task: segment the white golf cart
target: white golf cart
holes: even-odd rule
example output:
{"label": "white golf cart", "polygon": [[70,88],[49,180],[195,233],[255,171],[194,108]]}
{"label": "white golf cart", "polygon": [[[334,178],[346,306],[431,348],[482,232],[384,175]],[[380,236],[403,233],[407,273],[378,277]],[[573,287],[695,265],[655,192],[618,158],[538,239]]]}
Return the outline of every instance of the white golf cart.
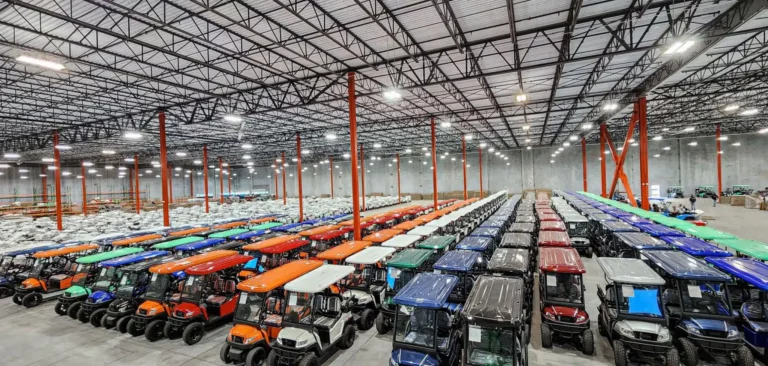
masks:
{"label": "white golf cart", "polygon": [[347,278],[341,281],[342,289],[342,297],[346,300],[351,300],[350,304],[360,330],[368,330],[373,326],[381,306],[385,298],[385,292],[387,281],[387,270],[384,263],[397,249],[390,247],[377,246],[367,248],[346,258],[345,264],[355,266],[355,272]]}

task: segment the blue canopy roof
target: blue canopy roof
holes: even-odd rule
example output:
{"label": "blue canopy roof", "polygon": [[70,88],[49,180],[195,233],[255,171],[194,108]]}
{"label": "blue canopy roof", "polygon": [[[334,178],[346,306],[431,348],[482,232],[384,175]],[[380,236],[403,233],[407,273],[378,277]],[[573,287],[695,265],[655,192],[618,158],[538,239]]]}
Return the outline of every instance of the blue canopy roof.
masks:
{"label": "blue canopy roof", "polygon": [[630,247],[639,250],[672,250],[675,248],[667,243],[641,232],[621,232],[616,234],[616,237]]}
{"label": "blue canopy roof", "polygon": [[37,252],[56,249],[61,248],[65,246],[65,244],[49,244],[51,245],[46,245],[29,248],[3,253],[4,256],[14,256],[12,257],[23,255],[28,255],[33,254]]}
{"label": "blue canopy roof", "polygon": [[706,259],[706,261],[719,269],[736,277],[750,284],[763,291],[768,291],[768,264],[749,258],[739,258],[733,257],[727,258],[719,257],[711,257]]}
{"label": "blue canopy roof", "polygon": [[727,250],[720,248],[715,245],[699,239],[690,237],[679,237],[663,236],[658,238],[674,246],[678,249],[690,255],[698,257],[730,257],[734,255]]}
{"label": "blue canopy roof", "polygon": [[480,236],[468,236],[459,242],[456,248],[462,250],[479,251],[481,252],[486,250],[492,243],[492,239],[488,237]]}
{"label": "blue canopy roof", "polygon": [[179,251],[196,251],[211,247],[222,243],[227,240],[223,238],[209,238],[206,239],[187,244],[180,245],[174,248],[174,250]]}
{"label": "blue canopy roof", "polygon": [[396,295],[393,300],[395,304],[431,309],[439,309],[445,305],[449,296],[458,282],[458,277],[451,275],[428,273],[420,273],[406,284]]}
{"label": "blue canopy roof", "polygon": [[140,262],[154,258],[168,255],[168,251],[156,250],[154,251],[150,251],[142,252],[127,256],[117,258],[110,260],[105,261],[100,263],[100,267],[113,267],[124,266]]}
{"label": "blue canopy roof", "polygon": [[675,230],[663,225],[652,223],[650,224],[637,224],[636,226],[644,232],[649,234],[655,237],[672,236],[683,237],[687,235],[679,231]]}
{"label": "blue canopy roof", "polygon": [[272,231],[285,232],[301,227],[306,226],[314,225],[320,221],[318,220],[308,220],[306,221],[288,224],[271,228]]}
{"label": "blue canopy roof", "polygon": [[621,217],[621,220],[625,222],[634,226],[634,225],[641,224],[649,224],[653,223],[653,222],[647,219],[634,215],[628,215],[630,216],[625,216]]}
{"label": "blue canopy roof", "polygon": [[492,227],[479,227],[469,234],[469,236],[478,236],[485,237],[494,238],[498,237],[501,231],[501,229],[500,228]]}
{"label": "blue canopy roof", "polygon": [[619,219],[623,217],[632,216],[633,214],[627,212],[619,209],[609,209],[611,210],[606,209],[604,212],[613,216]]}
{"label": "blue canopy roof", "polygon": [[251,231],[243,233],[237,234],[232,235],[227,238],[230,240],[239,240],[243,241],[246,240],[266,234],[268,230],[254,230],[256,231]]}
{"label": "blue canopy roof", "polygon": [[481,229],[482,227],[497,228],[502,228],[506,226],[508,217],[500,218],[490,217],[480,225]]}
{"label": "blue canopy roof", "polygon": [[593,214],[589,213],[591,214],[587,214],[588,218],[595,221],[602,222],[615,221],[619,221],[613,216],[608,214],[602,213]]}
{"label": "blue canopy roof", "polygon": [[603,228],[612,232],[618,233],[623,232],[639,232],[639,229],[623,221],[604,221],[600,223],[603,227]]}
{"label": "blue canopy roof", "polygon": [[348,213],[343,213],[341,214],[323,217],[319,220],[325,221],[329,221],[341,219],[351,215]]}
{"label": "blue canopy roof", "polygon": [[643,253],[652,263],[674,278],[694,280],[731,282],[729,276],[709,266],[703,261],[680,251],[649,251]]}
{"label": "blue canopy roof", "polygon": [[442,257],[441,256],[433,266],[434,269],[439,270],[462,272],[466,272],[471,271],[474,265],[482,260],[480,252],[468,250],[454,250],[446,252]]}

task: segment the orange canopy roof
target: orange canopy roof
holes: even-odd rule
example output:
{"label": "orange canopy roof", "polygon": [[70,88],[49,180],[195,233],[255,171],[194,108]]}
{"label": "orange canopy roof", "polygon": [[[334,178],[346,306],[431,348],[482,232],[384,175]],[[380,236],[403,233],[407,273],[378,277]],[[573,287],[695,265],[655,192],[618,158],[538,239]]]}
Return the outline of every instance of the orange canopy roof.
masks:
{"label": "orange canopy roof", "polygon": [[249,223],[245,221],[236,221],[238,222],[234,222],[216,225],[212,228],[217,229],[229,229],[247,225]]}
{"label": "orange canopy roof", "polygon": [[192,228],[173,232],[169,233],[169,236],[175,237],[178,236],[185,236],[190,235],[201,232],[208,231],[211,229],[208,227],[194,227],[196,228]]}
{"label": "orange canopy roof", "polygon": [[402,233],[402,230],[394,229],[385,229],[373,233],[363,238],[364,241],[369,241],[375,243],[382,243],[387,240],[393,237]]}
{"label": "orange canopy roof", "polygon": [[264,217],[266,218],[254,219],[250,220],[249,223],[250,224],[259,224],[274,221],[275,219],[275,217]]}
{"label": "orange canopy roof", "polygon": [[348,241],[318,254],[317,258],[325,260],[342,260],[353,254],[354,254],[373,244],[369,241]]}
{"label": "orange canopy roof", "polygon": [[217,250],[185,258],[170,262],[157,265],[150,268],[149,271],[153,273],[162,274],[169,274],[189,268],[189,267],[201,264],[221,258],[237,255],[238,251],[221,250]]}
{"label": "orange canopy roof", "polygon": [[244,251],[257,251],[269,247],[283,243],[289,241],[302,238],[300,235],[285,235],[268,239],[254,243],[243,246],[242,249]]}
{"label": "orange canopy roof", "polygon": [[162,235],[158,234],[146,234],[148,235],[143,235],[136,237],[118,240],[112,243],[113,246],[125,246],[151,240],[159,239],[163,237]]}
{"label": "orange canopy roof", "polygon": [[257,292],[264,293],[280,287],[293,280],[313,270],[318,268],[324,264],[321,260],[295,260],[290,262],[242,282],[237,285],[237,288],[246,292]]}
{"label": "orange canopy roof", "polygon": [[33,256],[35,258],[48,258],[62,256],[79,252],[97,249],[99,246],[95,244],[83,244],[81,245],[73,246],[40,252],[35,253]]}
{"label": "orange canopy roof", "polygon": [[409,221],[406,221],[396,225],[392,228],[405,231],[409,231],[423,224],[424,223],[419,221],[413,220]]}
{"label": "orange canopy roof", "polygon": [[336,225],[325,225],[323,226],[317,227],[307,230],[299,232],[298,235],[305,237],[307,237],[320,234],[340,228],[340,226]]}

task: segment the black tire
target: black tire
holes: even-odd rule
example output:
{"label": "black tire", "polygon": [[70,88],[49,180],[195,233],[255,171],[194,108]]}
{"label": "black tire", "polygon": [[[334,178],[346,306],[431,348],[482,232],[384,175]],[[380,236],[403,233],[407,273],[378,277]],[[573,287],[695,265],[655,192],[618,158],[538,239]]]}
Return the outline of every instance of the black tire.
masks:
{"label": "black tire", "polygon": [[608,337],[608,333],[603,324],[602,318],[601,314],[598,318],[598,330],[600,335],[604,337]]}
{"label": "black tire", "polygon": [[355,338],[355,327],[348,323],[345,327],[337,346],[341,349],[349,349],[353,345]]}
{"label": "black tire", "polygon": [[67,309],[67,314],[70,318],[75,319],[77,319],[77,315],[80,308],[81,308],[81,304],[79,302],[75,302],[75,303],[70,304],[68,308]]}
{"label": "black tire", "polygon": [[77,314],[77,320],[78,320],[82,323],[86,323],[89,321],[89,317],[86,312],[84,308],[81,306],[78,311]]}
{"label": "black tire", "polygon": [[106,316],[107,309],[98,309],[92,312],[89,318],[91,324],[95,327],[101,327],[102,323],[102,318]]}
{"label": "black tire", "polygon": [[228,364],[232,362],[232,360],[230,356],[229,357],[230,345],[226,343],[225,342],[220,349],[220,358],[223,363]]}
{"label": "black tire", "polygon": [[374,310],[366,308],[362,311],[360,317],[358,321],[358,328],[364,331],[369,329],[373,327],[376,317]]}
{"label": "black tire", "polygon": [[592,258],[593,256],[593,251],[591,247],[587,248],[587,249],[585,253],[585,256],[588,258]]}
{"label": "black tire", "polygon": [[589,328],[583,332],[581,337],[582,345],[582,352],[587,355],[593,355],[595,350],[594,343],[594,337],[593,333]]}
{"label": "black tire", "polygon": [[298,366],[317,366],[318,364],[318,360],[317,356],[313,353],[307,353],[301,360],[298,364]]}
{"label": "black tire", "polygon": [[0,299],[5,298],[11,296],[15,293],[15,289],[13,287],[9,286],[3,286],[1,287],[0,288]]}
{"label": "black tire", "polygon": [[615,362],[615,366],[625,366],[629,365],[628,355],[624,343],[618,339],[613,342],[613,346]]}
{"label": "black tire", "polygon": [[384,334],[388,333],[389,329],[389,324],[388,326],[387,321],[384,317],[384,315],[381,311],[376,318],[375,323],[376,328],[378,333],[380,334]]}
{"label": "black tire", "polygon": [[278,364],[278,355],[273,351],[268,354],[268,355],[264,364],[264,366],[277,366]]}
{"label": "black tire", "polygon": [[247,353],[244,366],[260,366],[265,359],[267,355],[265,349],[261,347],[256,347]]}
{"label": "black tire", "polygon": [[754,365],[754,357],[751,351],[748,347],[741,345],[736,351],[736,361],[738,366],[750,366]]}
{"label": "black tire", "polygon": [[678,339],[679,350],[681,354],[680,355],[680,364],[686,366],[696,366],[698,362],[697,348],[695,344],[688,339],[683,337]]}
{"label": "black tire", "polygon": [[15,295],[14,293],[12,300],[14,303],[18,305],[22,305],[22,295],[17,293]]}
{"label": "black tire", "polygon": [[144,333],[146,339],[151,342],[154,342],[163,338],[164,336],[163,331],[166,321],[161,319],[150,322],[146,327]]}
{"label": "black tire", "polygon": [[145,332],[138,327],[135,321],[131,316],[130,319],[127,324],[126,327],[126,332],[132,336],[133,337],[139,336],[145,333]]}
{"label": "black tire", "polygon": [[193,345],[198,343],[204,338],[205,332],[204,325],[200,322],[194,322],[187,325],[183,332],[182,337],[183,341],[188,345]]}
{"label": "black tire", "polygon": [[33,292],[28,294],[23,297],[22,301],[22,305],[26,307],[27,308],[32,308],[37,306],[41,304],[43,300],[42,294]]}
{"label": "black tire", "polygon": [[66,315],[68,307],[67,304],[66,304],[59,302],[58,301],[54,308],[54,311],[60,316]]}
{"label": "black tire", "polygon": [[101,320],[101,326],[105,329],[111,329],[115,327],[116,325],[116,320],[112,319],[105,313],[102,317]]}
{"label": "black tire", "polygon": [[541,333],[542,347],[547,348],[551,348],[552,346],[552,337],[553,337],[551,329],[548,324],[542,322],[541,327]]}
{"label": "black tire", "polygon": [[166,322],[164,325],[163,330],[163,335],[170,340],[177,339],[182,335],[182,331],[175,329],[174,328],[170,322]]}
{"label": "black tire", "polygon": [[680,364],[680,359],[679,354],[676,348],[672,347],[665,355],[665,366],[679,366]]}
{"label": "black tire", "polygon": [[128,324],[132,319],[133,318],[129,315],[125,316],[122,316],[124,317],[118,319],[115,324],[115,329],[121,333],[123,334],[127,333],[128,328]]}

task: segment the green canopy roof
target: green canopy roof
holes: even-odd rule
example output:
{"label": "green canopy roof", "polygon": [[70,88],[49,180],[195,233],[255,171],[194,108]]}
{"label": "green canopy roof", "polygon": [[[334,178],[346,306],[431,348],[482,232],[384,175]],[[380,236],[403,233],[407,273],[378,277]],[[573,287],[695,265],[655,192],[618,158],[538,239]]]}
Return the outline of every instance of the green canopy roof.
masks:
{"label": "green canopy roof", "polygon": [[433,236],[417,244],[416,248],[429,249],[443,249],[451,245],[451,243],[455,242],[456,238],[455,236]]}
{"label": "green canopy roof", "polygon": [[189,244],[206,239],[199,236],[188,236],[177,239],[160,243],[153,246],[152,245],[152,249],[163,250],[167,249],[171,249],[184,244]]}
{"label": "green canopy roof", "polygon": [[701,227],[694,225],[690,225],[685,227],[681,227],[680,230],[692,236],[696,237],[700,239],[709,241],[713,240],[722,239],[735,239],[735,236],[715,229],[711,228],[705,226]]}
{"label": "green canopy roof", "polygon": [[682,230],[691,226],[695,227],[696,226],[687,221],[672,217],[662,216],[664,215],[661,215],[650,218],[657,223],[668,227],[677,229]]}
{"label": "green canopy roof", "polygon": [[265,223],[250,227],[249,230],[254,231],[263,230],[267,230],[273,228],[273,227],[282,226],[283,224],[279,222],[269,222]]}
{"label": "green canopy roof", "polygon": [[215,233],[208,236],[208,238],[226,238],[232,235],[240,234],[241,233],[247,232],[250,230],[242,228],[237,228]]}
{"label": "green canopy roof", "polygon": [[129,248],[124,248],[118,249],[111,251],[81,257],[76,260],[76,263],[83,264],[92,264],[120,257],[138,253],[144,250],[141,248],[131,247]]}
{"label": "green canopy roof", "polygon": [[432,254],[432,250],[424,249],[407,249],[402,251],[389,260],[386,265],[389,267],[407,269],[412,269],[420,267]]}
{"label": "green canopy roof", "polygon": [[720,244],[740,253],[763,261],[768,260],[768,244],[752,240],[742,239],[735,238],[737,239],[720,239],[714,240],[714,242]]}

